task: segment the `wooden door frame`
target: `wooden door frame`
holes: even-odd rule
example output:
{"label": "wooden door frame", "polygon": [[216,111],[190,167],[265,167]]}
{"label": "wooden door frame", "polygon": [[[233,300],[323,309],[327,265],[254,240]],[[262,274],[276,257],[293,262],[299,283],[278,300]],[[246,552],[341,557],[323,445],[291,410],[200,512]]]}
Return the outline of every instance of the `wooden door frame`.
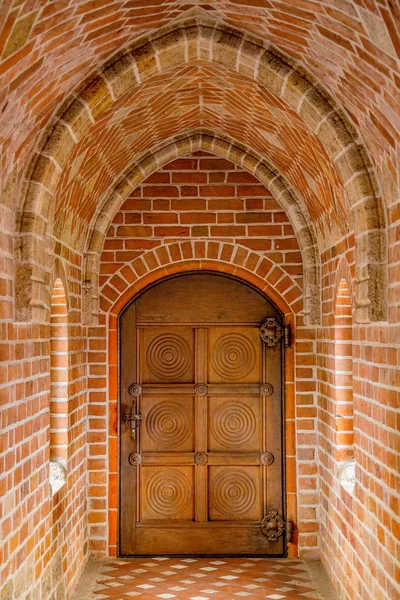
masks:
{"label": "wooden door frame", "polygon": [[[120,351],[119,328],[119,317],[125,309],[149,288],[171,277],[186,273],[205,272],[227,276],[253,288],[275,305],[282,315],[282,319],[291,329],[293,337],[295,316],[283,297],[263,279],[237,266],[224,264],[221,270],[221,263],[209,261],[206,268],[203,261],[192,261],[182,269],[182,263],[157,270],[140,279],[120,296],[110,311],[108,317],[108,339],[109,361],[108,365],[109,387],[109,398],[113,405],[110,409],[109,462],[109,499],[108,504],[109,556],[119,555],[119,516],[120,499],[119,495],[120,479],[119,473],[120,447],[119,382]],[[296,472],[296,458],[295,453],[289,457],[286,453],[288,434],[294,436],[294,344],[288,348],[284,348],[282,354],[283,416],[282,451],[285,458],[283,464],[283,487],[284,495],[283,502],[286,518],[297,523],[297,500],[296,477],[292,477]],[[293,541],[287,545],[287,555],[295,558],[298,554],[297,536],[296,532]],[[292,473],[289,490],[287,475],[288,467]],[[294,443],[293,436],[290,440],[292,447]],[[290,459],[290,467],[287,460]]]}

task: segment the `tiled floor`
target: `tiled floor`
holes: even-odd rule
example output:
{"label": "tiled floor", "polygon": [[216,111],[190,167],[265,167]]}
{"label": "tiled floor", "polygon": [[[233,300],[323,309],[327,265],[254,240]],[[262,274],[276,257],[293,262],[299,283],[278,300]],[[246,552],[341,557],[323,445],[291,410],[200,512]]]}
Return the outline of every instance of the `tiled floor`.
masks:
{"label": "tiled floor", "polygon": [[289,559],[235,558],[185,558],[181,559],[160,557],[111,560],[103,565],[93,597],[97,600],[105,599],[120,600],[174,600],[258,600],[263,599],[276,600],[314,598],[320,598],[311,582],[307,568],[302,561]]}

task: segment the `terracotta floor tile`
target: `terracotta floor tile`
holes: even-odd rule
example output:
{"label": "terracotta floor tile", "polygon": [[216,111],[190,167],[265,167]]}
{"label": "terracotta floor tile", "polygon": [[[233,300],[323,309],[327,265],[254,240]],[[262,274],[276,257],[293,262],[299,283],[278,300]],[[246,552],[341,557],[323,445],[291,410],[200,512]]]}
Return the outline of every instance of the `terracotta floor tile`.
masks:
{"label": "terracotta floor tile", "polygon": [[95,592],[96,600],[218,600],[300,600],[306,598],[318,597],[310,581],[307,569],[301,561],[288,559],[266,559],[241,557],[233,558],[186,558],[146,557],[130,559],[114,559],[105,564]]}

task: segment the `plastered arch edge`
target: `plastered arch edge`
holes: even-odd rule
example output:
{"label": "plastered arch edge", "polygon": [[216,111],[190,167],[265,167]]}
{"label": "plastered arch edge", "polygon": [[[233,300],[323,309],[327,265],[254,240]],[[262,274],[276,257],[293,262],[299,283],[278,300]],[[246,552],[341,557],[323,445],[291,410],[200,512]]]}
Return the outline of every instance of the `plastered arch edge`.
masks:
{"label": "plastered arch edge", "polygon": [[[43,247],[46,243],[48,230],[51,226],[51,209],[58,180],[75,146],[103,111],[111,106],[114,100],[148,78],[203,55],[254,80],[280,97],[309,125],[311,131],[320,139],[337,168],[343,182],[348,205],[353,216],[356,248],[356,272],[357,322],[385,321],[387,313],[387,248],[385,215],[373,169],[361,140],[341,108],[311,76],[278,51],[258,38],[217,22],[199,12],[197,16],[174,22],[151,35],[140,39],[131,47],[120,52],[104,65],[103,69],[86,79],[66,100],[43,135],[27,171],[22,193],[24,205],[18,220],[19,238],[17,242],[16,288],[16,321],[42,321],[45,304],[43,283],[46,279],[46,267]],[[17,283],[20,278],[26,280],[24,289]]]}
{"label": "plastered arch edge", "polygon": [[305,275],[303,316],[307,324],[318,324],[320,320],[321,297],[319,255],[316,236],[313,226],[304,216],[298,199],[282,177],[274,171],[263,158],[255,153],[251,153],[231,139],[219,137],[208,132],[179,137],[156,149],[151,150],[131,164],[114,187],[101,203],[95,219],[91,225],[84,255],[82,288],[83,292],[82,316],[84,325],[94,325],[98,322],[99,306],[98,277],[101,253],[108,229],[115,215],[133,190],[150,175],[174,159],[198,150],[207,151],[231,161],[254,175],[268,188],[287,215],[293,227],[300,247]]}

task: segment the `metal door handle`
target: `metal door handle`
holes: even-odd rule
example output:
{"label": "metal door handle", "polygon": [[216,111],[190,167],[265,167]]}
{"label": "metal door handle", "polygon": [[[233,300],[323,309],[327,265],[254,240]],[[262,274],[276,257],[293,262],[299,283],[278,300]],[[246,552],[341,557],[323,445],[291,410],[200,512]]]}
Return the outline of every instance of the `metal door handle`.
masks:
{"label": "metal door handle", "polygon": [[126,413],[124,416],[124,421],[127,428],[131,430],[131,436],[133,440],[136,438],[136,429],[137,429],[142,418],[143,417],[139,414]]}

